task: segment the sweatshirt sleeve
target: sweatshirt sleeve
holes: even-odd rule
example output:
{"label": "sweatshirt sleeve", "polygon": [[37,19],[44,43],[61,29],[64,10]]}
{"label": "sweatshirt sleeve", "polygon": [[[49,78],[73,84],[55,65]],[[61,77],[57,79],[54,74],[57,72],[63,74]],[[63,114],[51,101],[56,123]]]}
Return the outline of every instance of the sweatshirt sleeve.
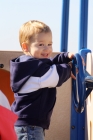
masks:
{"label": "sweatshirt sleeve", "polygon": [[[42,76],[36,75],[38,76],[31,76],[27,81],[18,92],[21,93],[27,93],[36,91],[42,88],[46,88],[46,87],[50,88],[62,86],[61,85],[70,78],[71,74],[71,67],[67,64],[53,64],[52,66],[48,67],[47,72],[46,69],[45,67],[45,72],[46,70],[45,74],[44,72]],[[41,72],[43,68],[43,73],[44,71],[43,66],[41,69]]]}
{"label": "sweatshirt sleeve", "polygon": [[66,63],[66,64],[72,60],[68,58],[68,52],[63,52],[55,56],[52,60],[54,64],[61,64]]}
{"label": "sweatshirt sleeve", "polygon": [[71,67],[67,64],[59,64],[55,65],[56,64],[52,65],[48,71],[46,72],[48,73],[46,73],[41,77],[39,83],[40,81],[40,86],[41,88],[48,87],[59,87],[60,86],[66,81],[70,78],[71,74]]}
{"label": "sweatshirt sleeve", "polygon": [[62,84],[68,80],[71,76],[71,69],[70,65],[66,64],[59,64],[61,65],[56,65],[59,78],[59,80],[57,84],[57,87],[61,86]]}

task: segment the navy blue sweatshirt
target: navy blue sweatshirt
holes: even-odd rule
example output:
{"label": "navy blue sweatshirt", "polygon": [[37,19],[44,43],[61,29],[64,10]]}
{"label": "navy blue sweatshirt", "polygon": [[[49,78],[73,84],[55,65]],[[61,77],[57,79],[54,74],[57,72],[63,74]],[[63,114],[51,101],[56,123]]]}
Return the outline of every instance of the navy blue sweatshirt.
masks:
{"label": "navy blue sweatshirt", "polygon": [[11,87],[14,93],[15,100],[12,105],[11,108],[14,113],[18,115],[18,119],[15,124],[15,126],[24,125],[30,125],[39,126],[45,129],[48,129],[50,124],[50,121],[52,113],[56,100],[56,87],[58,87],[62,85],[66,80],[68,80],[71,75],[71,68],[67,63],[72,60],[70,60],[67,55],[69,53],[62,53],[55,56],[52,60],[50,59],[39,59],[33,58],[30,56],[23,55],[10,61],[10,75]]}

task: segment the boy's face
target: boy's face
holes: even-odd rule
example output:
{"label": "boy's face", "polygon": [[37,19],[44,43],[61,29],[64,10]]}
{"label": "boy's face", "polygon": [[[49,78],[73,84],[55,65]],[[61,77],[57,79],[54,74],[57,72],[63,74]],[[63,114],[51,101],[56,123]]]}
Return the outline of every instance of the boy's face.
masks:
{"label": "boy's face", "polygon": [[50,58],[50,57],[52,53],[52,33],[50,32],[46,33],[40,33],[36,35],[34,40],[29,46],[29,52],[32,57],[37,58]]}

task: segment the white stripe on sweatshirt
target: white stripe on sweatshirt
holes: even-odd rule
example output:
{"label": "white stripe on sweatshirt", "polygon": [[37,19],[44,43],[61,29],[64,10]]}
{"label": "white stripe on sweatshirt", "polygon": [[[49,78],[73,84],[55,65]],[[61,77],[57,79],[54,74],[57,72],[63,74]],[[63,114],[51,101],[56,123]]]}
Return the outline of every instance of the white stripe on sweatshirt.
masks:
{"label": "white stripe on sweatshirt", "polygon": [[41,88],[49,87],[49,88],[53,87],[57,87],[55,86],[57,85],[59,80],[59,76],[57,72],[56,65],[52,65],[48,71],[41,77],[35,77],[31,76],[28,80],[22,87],[18,92],[19,93],[27,93],[31,92],[36,91]]}

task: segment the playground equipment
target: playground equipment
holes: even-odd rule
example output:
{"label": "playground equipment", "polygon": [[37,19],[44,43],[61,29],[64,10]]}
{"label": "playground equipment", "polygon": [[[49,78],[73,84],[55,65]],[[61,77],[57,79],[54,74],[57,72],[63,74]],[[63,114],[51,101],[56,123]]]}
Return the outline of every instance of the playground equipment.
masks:
{"label": "playground equipment", "polygon": [[[88,134],[86,126],[88,125],[86,124],[85,124],[87,120],[87,112],[86,103],[85,101],[88,96],[91,92],[93,88],[93,83],[88,80],[92,78],[90,76],[86,71],[86,67],[83,67],[82,64],[81,59],[79,55],[80,54],[84,59],[85,63],[86,63],[87,54],[90,53],[92,53],[90,49],[89,51],[87,48],[87,38],[88,20],[88,0],[80,0],[80,21],[79,38],[79,47],[78,52],[79,54],[76,54],[76,58],[73,61],[73,62],[75,65],[77,61],[77,67],[79,68],[79,72],[80,73],[76,74],[76,83],[73,79],[72,84],[73,85],[72,92],[72,96],[73,94],[71,101],[71,121],[70,140],[93,140],[92,133],[93,135],[92,124],[90,120],[90,127],[92,127],[88,130],[90,131],[89,134]],[[61,39],[61,45],[60,50],[62,51],[66,51],[68,50],[67,45],[68,47],[68,34],[69,16],[69,6],[70,0],[63,0],[62,22]],[[73,67],[73,71],[75,75],[75,67]],[[89,137],[87,136],[90,135]]]}
{"label": "playground equipment", "polygon": [[[89,140],[88,136],[86,131],[88,131],[86,127],[85,129],[85,123],[87,120],[86,121],[87,116],[86,118],[87,113],[86,106],[86,101],[87,97],[91,94],[91,92],[93,89],[93,76],[90,75],[86,70],[86,66],[83,66],[82,62],[82,58],[80,57],[84,57],[83,58],[86,64],[86,61],[87,57],[86,59],[88,53],[91,53],[91,50],[87,49],[81,49],[80,52],[75,54],[75,58],[73,60],[73,66],[72,70],[74,74],[75,76],[76,74],[76,80],[72,80],[72,107],[71,111],[72,113],[71,120],[71,124],[75,124],[71,126],[71,140],[80,140],[78,139],[86,140],[84,139]],[[75,70],[77,67],[79,71],[77,75]],[[93,134],[89,134],[91,135],[90,137],[91,137],[90,139],[92,140],[92,135]],[[77,126],[77,130],[76,128]],[[91,133],[93,132],[89,132]],[[77,138],[76,136],[77,134]]]}
{"label": "playground equipment", "polygon": [[[81,54],[80,56],[78,53],[76,54],[74,59],[73,60],[73,66],[72,70],[74,74],[75,75],[76,75],[76,80],[72,80],[72,84],[73,100],[76,112],[81,113],[84,111],[85,103],[85,101],[93,89],[93,77],[87,73],[89,72],[86,71],[86,67],[84,65],[83,67],[82,60],[81,56],[83,57],[83,56],[87,55],[85,54],[91,51],[87,49],[85,49],[80,51],[81,53]],[[75,68],[78,68],[79,71],[77,75],[75,71]]]}

